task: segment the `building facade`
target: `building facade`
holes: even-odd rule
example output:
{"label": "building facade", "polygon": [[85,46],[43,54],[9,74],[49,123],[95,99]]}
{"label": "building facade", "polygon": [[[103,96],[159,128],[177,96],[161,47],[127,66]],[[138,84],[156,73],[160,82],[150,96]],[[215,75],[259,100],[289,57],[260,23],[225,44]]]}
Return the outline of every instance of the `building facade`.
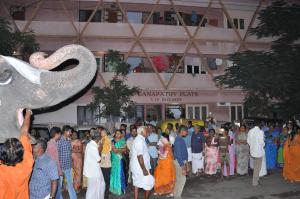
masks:
{"label": "building facade", "polygon": [[[233,64],[227,59],[229,54],[245,50],[267,50],[270,46],[271,38],[258,39],[249,34],[249,29],[256,26],[258,22],[257,15],[260,10],[265,8],[271,2],[260,0],[121,0],[44,0],[39,1],[29,0],[16,0],[12,1],[4,0],[0,9],[1,15],[11,20],[15,28],[21,31],[33,30],[40,45],[40,50],[50,54],[58,48],[71,43],[79,43],[90,49],[94,53],[99,69],[94,85],[103,86],[112,78],[113,73],[105,61],[108,49],[118,50],[121,54],[121,58],[131,65],[127,83],[131,86],[137,86],[141,87],[141,93],[133,98],[136,105],[136,118],[155,120],[184,117],[192,119],[205,119],[211,116],[220,121],[229,121],[240,120],[245,116],[243,104],[244,94],[240,88],[230,89],[220,88],[215,85],[213,78],[224,73],[224,70]],[[93,118],[97,113],[90,111],[86,106],[92,99],[92,95],[89,90],[83,96],[57,111],[36,115],[35,123],[62,122],[82,124],[89,124],[100,123]]]}

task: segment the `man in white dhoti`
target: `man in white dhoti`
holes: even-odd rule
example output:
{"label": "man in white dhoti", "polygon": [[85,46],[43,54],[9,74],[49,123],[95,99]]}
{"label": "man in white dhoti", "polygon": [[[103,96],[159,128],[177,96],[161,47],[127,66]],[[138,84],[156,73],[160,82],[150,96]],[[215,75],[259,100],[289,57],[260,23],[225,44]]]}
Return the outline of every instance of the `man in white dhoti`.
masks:
{"label": "man in white dhoti", "polygon": [[205,138],[203,132],[202,130],[201,132],[201,128],[199,125],[195,125],[193,135],[192,133],[191,141],[192,159],[192,170],[193,174],[198,175],[203,172],[204,168],[204,156],[203,151],[205,143]]}
{"label": "man in white dhoti", "polygon": [[97,141],[98,142],[100,138],[100,134],[96,129],[95,131],[91,131],[91,136],[92,140],[87,144],[85,152],[84,164],[83,175],[87,177],[88,181],[86,196],[86,199],[104,199],[105,189],[105,183],[103,175],[101,170],[100,165],[101,158],[99,154]]}
{"label": "man in white dhoti", "polygon": [[264,139],[264,133],[260,128],[258,123],[256,122],[255,121],[255,126],[251,129],[249,130],[247,140],[248,145],[249,143],[250,149],[250,154],[252,157],[254,162],[253,169],[253,176],[252,185],[254,186],[258,186],[256,185],[260,184],[259,179],[260,176],[262,176],[261,171],[265,166],[265,161],[262,160],[264,160],[265,152],[264,148],[265,144]]}
{"label": "man in white dhoti", "polygon": [[145,126],[142,126],[137,129],[137,136],[134,140],[132,145],[131,150],[130,169],[132,173],[132,177],[134,189],[134,199],[138,199],[138,194],[139,188],[141,188],[145,190],[144,199],[148,199],[150,194],[150,192],[154,185],[154,179],[152,175],[150,175],[150,171],[151,167],[150,162],[150,158],[147,145],[145,139],[148,135],[148,134],[147,130]]}

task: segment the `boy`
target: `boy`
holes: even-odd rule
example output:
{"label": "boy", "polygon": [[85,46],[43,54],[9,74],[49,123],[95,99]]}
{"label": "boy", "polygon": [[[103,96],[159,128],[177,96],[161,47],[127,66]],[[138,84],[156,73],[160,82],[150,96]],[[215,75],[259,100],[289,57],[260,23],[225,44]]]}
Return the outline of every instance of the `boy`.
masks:
{"label": "boy", "polygon": [[219,150],[221,162],[221,177],[222,181],[224,176],[223,174],[224,170],[224,165],[226,165],[227,173],[229,173],[230,166],[229,163],[230,160],[228,147],[231,143],[230,142],[230,137],[228,135],[228,129],[220,129],[219,146]]}

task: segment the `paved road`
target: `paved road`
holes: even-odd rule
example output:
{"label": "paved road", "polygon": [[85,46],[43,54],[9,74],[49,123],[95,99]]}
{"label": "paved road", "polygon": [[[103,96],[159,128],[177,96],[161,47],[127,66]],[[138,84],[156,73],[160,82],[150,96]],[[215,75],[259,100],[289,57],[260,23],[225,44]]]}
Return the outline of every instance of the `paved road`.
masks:
{"label": "paved road", "polygon": [[[300,183],[289,183],[284,181],[279,171],[273,174],[263,178],[263,186],[257,187],[252,187],[251,182],[251,177],[234,177],[230,179],[222,181],[213,177],[193,177],[188,179],[182,196],[183,199],[300,199]],[[132,188],[128,186],[127,192],[128,193],[120,197],[112,196],[109,198],[114,199],[129,199],[133,198],[132,192]],[[79,197],[80,199],[84,199],[84,193],[83,190]],[[156,199],[162,199],[165,197],[157,197],[151,196],[151,198]]]}

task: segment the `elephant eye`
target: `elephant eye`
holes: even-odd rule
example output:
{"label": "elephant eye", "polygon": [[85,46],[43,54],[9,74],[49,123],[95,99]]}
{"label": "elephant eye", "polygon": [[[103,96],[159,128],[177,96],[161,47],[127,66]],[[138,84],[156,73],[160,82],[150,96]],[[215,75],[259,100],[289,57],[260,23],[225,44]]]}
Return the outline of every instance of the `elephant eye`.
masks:
{"label": "elephant eye", "polygon": [[5,85],[7,85],[11,83],[12,79],[12,74],[13,74],[11,70],[5,69],[7,70],[5,70],[2,72],[0,72],[0,86]]}

